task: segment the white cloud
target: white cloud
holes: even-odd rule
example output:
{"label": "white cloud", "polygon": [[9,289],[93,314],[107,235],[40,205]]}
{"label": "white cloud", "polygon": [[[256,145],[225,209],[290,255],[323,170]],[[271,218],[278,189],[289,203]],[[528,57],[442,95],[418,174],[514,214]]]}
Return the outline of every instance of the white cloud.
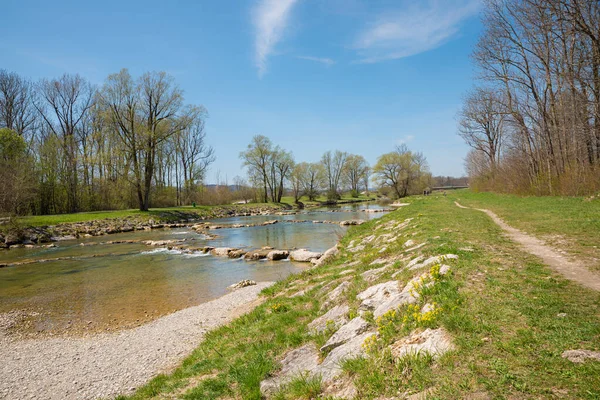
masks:
{"label": "white cloud", "polygon": [[261,77],[267,72],[267,60],[276,45],[281,39],[287,26],[292,7],[299,0],[259,0],[253,11],[253,21],[255,28],[255,55],[259,76]]}
{"label": "white cloud", "polygon": [[361,63],[373,63],[386,60],[403,58],[431,50],[445,43],[458,33],[462,22],[479,11],[481,4],[481,0],[460,0],[456,1],[434,0],[428,0],[413,3],[404,10],[386,13],[378,18],[359,34],[354,44],[359,54]]}
{"label": "white cloud", "polygon": [[321,63],[329,67],[330,66],[334,65],[336,63],[334,59],[321,57],[307,56],[298,56],[295,58],[312,61],[316,62]]}

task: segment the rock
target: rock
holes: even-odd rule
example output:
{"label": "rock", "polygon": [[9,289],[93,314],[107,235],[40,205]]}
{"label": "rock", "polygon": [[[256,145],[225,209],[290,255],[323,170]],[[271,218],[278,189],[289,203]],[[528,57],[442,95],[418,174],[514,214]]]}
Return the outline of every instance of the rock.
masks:
{"label": "rock", "polygon": [[273,250],[267,249],[257,249],[259,250],[254,250],[246,253],[244,257],[245,259],[250,260],[259,260],[267,258],[268,254]]}
{"label": "rock", "polygon": [[337,245],[325,251],[321,257],[317,259],[312,259],[311,262],[315,267],[318,267],[322,265],[329,260],[335,257],[339,252],[338,246]]}
{"label": "rock", "polygon": [[410,239],[404,243],[404,247],[410,247],[415,245],[415,242],[411,239]]}
{"label": "rock", "polygon": [[244,287],[256,285],[256,282],[252,280],[243,280],[239,282],[229,286],[229,288],[234,290],[237,289],[244,288]]}
{"label": "rock", "polygon": [[286,259],[289,255],[289,251],[283,250],[272,250],[267,254],[266,258],[269,260],[274,261]]}
{"label": "rock", "polygon": [[312,252],[305,249],[301,249],[297,250],[291,251],[289,255],[292,260],[299,262],[309,262],[313,259],[317,259],[321,257],[323,253]]}
{"label": "rock", "polygon": [[341,296],[350,286],[350,282],[345,281],[340,284],[333,290],[328,294],[327,299],[328,300],[332,302],[334,302],[338,300]]}
{"label": "rock", "polygon": [[227,247],[222,247],[218,248],[215,248],[210,251],[211,253],[212,254],[216,256],[228,256],[231,251],[238,250],[236,249],[235,249]]}
{"label": "rock", "polygon": [[589,359],[596,361],[600,361],[600,351],[583,350],[579,349],[580,350],[568,350],[563,352],[561,356],[567,359],[572,362],[577,363],[582,363]]}
{"label": "rock", "polygon": [[328,312],[317,318],[308,324],[309,331],[314,334],[324,332],[328,327],[328,323],[337,329],[348,321],[347,315],[349,311],[348,305],[338,305],[329,310]]}
{"label": "rock", "polygon": [[229,258],[231,258],[235,259],[243,257],[247,252],[245,250],[239,249],[234,249],[236,250],[232,250],[227,254]]}
{"label": "rock", "polygon": [[335,348],[351,340],[357,336],[367,331],[369,327],[369,323],[360,317],[356,317],[350,321],[339,328],[320,349],[321,352],[325,352]]}
{"label": "rock", "polygon": [[21,243],[22,238],[15,234],[10,233],[6,235],[4,239],[4,244],[8,246],[11,246],[16,245]]}
{"label": "rock", "polygon": [[281,370],[272,377],[268,379],[264,380],[260,383],[260,390],[263,395],[268,396],[273,394],[283,385],[291,381],[295,377],[305,374],[311,377],[317,375],[313,372],[317,369],[319,361],[319,353],[313,343],[309,343],[297,349],[289,351],[281,361]]}
{"label": "rock", "polygon": [[387,266],[383,267],[366,271],[360,274],[366,282],[372,282],[376,280],[384,273],[387,268]]}
{"label": "rock", "polygon": [[372,311],[375,318],[379,317],[389,311],[397,308],[402,305],[415,303],[420,295],[414,291],[415,285],[425,277],[423,276],[430,274],[424,274],[415,278],[408,282],[404,289],[400,290],[397,281],[389,281],[371,287],[357,295],[357,299],[362,300],[358,310],[367,311]]}
{"label": "rock", "polygon": [[357,398],[358,392],[350,376],[345,375],[324,384],[323,385],[323,390],[322,394],[327,398],[344,399],[353,399]]}
{"label": "rock", "polygon": [[425,258],[424,256],[420,255],[410,261],[406,266],[407,269],[413,269],[411,268]]}
{"label": "rock", "polygon": [[428,329],[419,333],[414,333],[394,343],[391,347],[392,354],[396,357],[399,358],[412,354],[419,354],[423,353],[431,355],[435,359],[449,351],[455,349],[450,336],[443,328],[433,329]]}
{"label": "rock", "polygon": [[427,267],[431,265],[437,264],[449,259],[457,259],[458,257],[457,255],[451,254],[448,254],[444,255],[434,256],[429,258],[423,262],[419,264],[414,264],[410,266],[407,266],[407,268],[412,270]]}
{"label": "rock", "polygon": [[266,221],[262,223],[263,226],[272,225],[278,223],[278,220],[268,220],[270,221]]}
{"label": "rock", "polygon": [[341,226],[360,225],[364,223],[366,221],[362,220],[344,220],[346,221],[342,221],[338,224]]}
{"label": "rock", "polygon": [[342,373],[341,365],[345,360],[358,357],[364,355],[364,350],[363,345],[366,339],[378,335],[374,332],[367,332],[355,337],[342,345],[333,349],[323,361],[321,365],[318,367],[317,372],[320,373],[323,382],[330,382]]}

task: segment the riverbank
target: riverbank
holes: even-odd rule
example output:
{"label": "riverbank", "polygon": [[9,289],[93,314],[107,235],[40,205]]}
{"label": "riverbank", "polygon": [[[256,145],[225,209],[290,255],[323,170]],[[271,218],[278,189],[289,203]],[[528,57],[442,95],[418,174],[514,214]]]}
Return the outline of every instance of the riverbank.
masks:
{"label": "riverbank", "polygon": [[98,236],[140,230],[147,230],[188,226],[202,220],[243,216],[266,215],[275,215],[286,212],[289,208],[280,204],[243,204],[227,206],[203,206],[196,209],[191,207],[168,209],[153,209],[145,213],[135,210],[112,211],[29,217],[20,218],[13,224],[0,225],[0,249],[6,249],[12,247],[31,246],[82,237]]}
{"label": "riverbank", "polygon": [[197,345],[208,332],[250,311],[262,301],[258,293],[273,283],[263,282],[253,286],[245,287],[211,301],[170,314],[140,327],[111,334],[99,334],[77,339],[71,338],[16,340],[0,333],[0,397],[8,399],[37,398],[64,400],[81,399],[110,398],[118,394],[129,393],[159,373],[168,372],[182,361]]}
{"label": "riverbank", "polygon": [[128,398],[233,398],[256,399],[264,395],[278,399],[314,398],[321,396],[364,399],[443,398],[598,398],[600,362],[594,360],[600,335],[599,294],[565,279],[507,238],[488,216],[476,210],[464,210],[455,206],[456,196],[446,195],[408,198],[409,205],[385,216],[352,229],[341,241],[339,255],[323,265],[288,278],[265,290],[266,301],[249,314],[208,334],[196,350],[171,374],[155,378]]}

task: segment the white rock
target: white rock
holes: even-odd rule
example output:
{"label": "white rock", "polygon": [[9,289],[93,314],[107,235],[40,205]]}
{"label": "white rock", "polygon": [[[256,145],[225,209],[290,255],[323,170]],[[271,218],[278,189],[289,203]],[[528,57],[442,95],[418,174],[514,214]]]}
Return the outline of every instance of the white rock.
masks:
{"label": "white rock", "polygon": [[348,305],[338,305],[329,310],[328,312],[317,318],[308,324],[309,331],[314,334],[315,333],[320,333],[326,330],[329,322],[330,321],[336,329],[345,324],[348,320],[347,315],[349,311]]}
{"label": "white rock", "polygon": [[349,341],[368,330],[369,326],[369,323],[360,317],[356,317],[350,321],[339,328],[320,349],[321,352],[325,352],[329,350],[333,349]]}
{"label": "white rock", "polygon": [[310,376],[315,376],[315,371],[319,364],[319,353],[313,343],[309,343],[297,349],[289,351],[281,361],[281,370],[274,376],[261,382],[260,387],[261,392],[265,395],[273,394],[283,385],[289,382],[294,378],[302,374],[306,374]]}
{"label": "white rock", "polygon": [[414,333],[398,341],[391,346],[392,354],[396,357],[400,358],[412,354],[429,354],[435,359],[449,351],[455,349],[450,336],[442,327],[437,329],[427,329],[420,333]]}
{"label": "white rock", "polygon": [[376,280],[384,273],[387,268],[387,266],[383,267],[366,271],[360,274],[366,282],[372,282]]}
{"label": "white rock", "polygon": [[313,259],[317,259],[321,257],[323,253],[313,252],[309,251],[305,249],[300,249],[292,251],[291,251],[289,255],[290,259],[291,259],[298,262],[309,262]]}
{"label": "white rock", "polygon": [[225,247],[219,247],[221,248],[216,248],[212,250],[211,249],[211,254],[215,255],[216,256],[228,256],[229,253],[233,250],[235,250],[233,248]]}
{"label": "white rock", "polygon": [[589,359],[596,361],[600,361],[600,351],[580,350],[567,350],[562,353],[562,357],[567,359],[572,362],[577,363],[582,363]]}
{"label": "white rock", "polygon": [[440,263],[446,260],[451,259],[457,259],[458,257],[457,255],[451,254],[448,254],[444,255],[434,256],[429,258],[423,262],[419,264],[415,264],[411,266],[407,266],[408,268],[412,270],[427,267],[434,264]]}

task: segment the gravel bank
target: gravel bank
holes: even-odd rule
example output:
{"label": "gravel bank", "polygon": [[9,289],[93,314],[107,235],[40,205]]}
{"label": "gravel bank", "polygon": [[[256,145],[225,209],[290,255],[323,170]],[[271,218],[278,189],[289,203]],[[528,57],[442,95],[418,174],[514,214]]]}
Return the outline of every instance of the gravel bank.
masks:
{"label": "gravel bank", "polygon": [[174,367],[197,346],[206,332],[228,322],[258,305],[258,293],[273,283],[264,282],[238,290],[206,303],[179,311],[137,328],[109,334],[101,334],[84,338],[51,338],[28,340],[13,340],[0,333],[0,398],[11,399],[63,399],[67,400],[105,398],[130,393],[156,375]]}

